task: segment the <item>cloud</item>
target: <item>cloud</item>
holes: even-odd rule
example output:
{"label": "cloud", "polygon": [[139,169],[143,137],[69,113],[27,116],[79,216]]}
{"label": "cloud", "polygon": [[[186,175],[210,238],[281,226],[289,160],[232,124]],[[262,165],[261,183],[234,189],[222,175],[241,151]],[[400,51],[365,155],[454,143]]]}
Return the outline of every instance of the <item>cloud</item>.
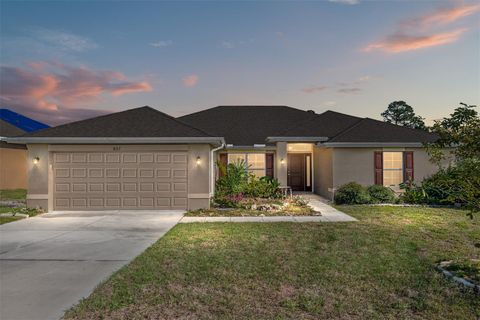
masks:
{"label": "cloud", "polygon": [[198,82],[199,78],[198,75],[194,74],[192,74],[187,76],[182,79],[183,85],[187,87],[191,87],[195,86]]}
{"label": "cloud", "polygon": [[305,93],[309,93],[307,94],[314,93],[324,91],[329,88],[326,86],[317,86],[315,87],[310,87],[304,88],[301,90]]}
{"label": "cloud", "polygon": [[284,37],[285,33],[284,35],[284,32],[278,31],[274,33],[277,35],[276,36],[280,37]]}
{"label": "cloud", "polygon": [[406,20],[401,23],[401,27],[411,28],[415,28],[420,27],[427,28],[433,25],[440,24],[446,24],[454,22],[460,19],[473,14],[480,10],[480,4],[472,4],[468,5],[463,5],[455,7],[440,8],[432,12],[422,16],[409,19]]}
{"label": "cloud", "polygon": [[173,42],[172,40],[166,40],[164,41],[159,41],[150,43],[150,46],[157,47],[155,48],[160,48],[170,46],[174,43]]}
{"label": "cloud", "polygon": [[417,35],[397,34],[393,34],[380,41],[370,44],[362,50],[368,52],[376,50],[380,50],[391,53],[398,53],[443,45],[457,41],[460,37],[468,29],[464,28],[448,32],[444,32],[430,35]]}
{"label": "cloud", "polygon": [[123,74],[115,71],[93,70],[86,67],[74,67],[52,62],[33,62],[21,67],[0,66],[0,100],[3,106],[20,106],[25,109],[43,114],[48,114],[53,111],[68,110],[72,116],[76,115],[70,110],[84,103],[96,100],[102,95],[107,94],[118,96],[129,93],[151,91],[152,89],[149,83],[145,81],[131,81]]}
{"label": "cloud", "polygon": [[358,93],[362,91],[362,89],[357,87],[354,87],[350,88],[343,88],[336,90],[340,93],[349,94],[354,94]]}
{"label": "cloud", "polygon": [[360,3],[360,0],[328,0],[329,2],[343,4],[351,5],[355,5]]}
{"label": "cloud", "polygon": [[231,49],[235,48],[235,44],[231,41],[222,41],[221,46],[222,47],[227,49]]}
{"label": "cloud", "polygon": [[80,52],[96,48],[99,46],[88,38],[71,33],[63,31],[54,30],[41,28],[36,28],[38,29],[33,30],[33,36],[40,41],[56,47],[62,50]]}
{"label": "cloud", "polygon": [[[452,43],[458,40],[462,34],[468,30],[467,28],[459,28],[448,31],[438,31],[437,26],[452,23],[460,19],[475,13],[480,10],[480,3],[446,8],[440,8],[433,11],[422,16],[412,18],[405,20],[399,24],[394,32],[380,40],[369,44],[361,50],[367,52],[378,50],[390,53],[397,53],[438,46]],[[424,31],[431,30],[427,33]]]}

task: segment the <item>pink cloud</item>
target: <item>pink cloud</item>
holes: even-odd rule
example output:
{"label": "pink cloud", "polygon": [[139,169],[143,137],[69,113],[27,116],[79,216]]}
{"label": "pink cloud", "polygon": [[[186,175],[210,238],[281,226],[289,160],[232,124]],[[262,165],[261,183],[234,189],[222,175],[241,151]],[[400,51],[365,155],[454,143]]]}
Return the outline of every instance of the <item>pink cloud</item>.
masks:
{"label": "pink cloud", "polygon": [[103,94],[109,94],[113,96],[118,96],[129,93],[151,91],[152,89],[149,83],[145,81],[138,82],[129,80],[122,73],[114,71],[99,71],[90,69],[86,67],[73,67],[57,63],[35,62],[27,64],[25,68],[0,66],[0,96],[7,104],[22,104],[41,109],[55,110],[60,106],[65,108],[74,107],[81,103],[97,99]]}
{"label": "pink cloud", "polygon": [[390,53],[397,53],[415,50],[437,46],[455,42],[468,29],[465,28],[457,30],[429,35],[417,35],[395,34],[389,36],[382,40],[373,43],[364,48],[363,51],[368,52],[376,50],[381,50]]}
{"label": "pink cloud", "polygon": [[307,94],[318,92],[324,91],[325,90],[329,88],[326,86],[318,86],[316,87],[310,87],[304,88],[301,90],[305,93],[309,93]]}
{"label": "pink cloud", "polygon": [[428,27],[432,25],[439,24],[446,24],[451,23],[467,16],[471,15],[480,10],[480,4],[472,4],[468,5],[463,5],[455,7],[444,8],[440,8],[434,11],[423,16],[418,17],[406,20],[401,25],[404,27]]}
{"label": "pink cloud", "polygon": [[199,78],[198,75],[194,74],[192,74],[187,76],[182,79],[183,85],[187,87],[191,87],[195,86],[198,82]]}

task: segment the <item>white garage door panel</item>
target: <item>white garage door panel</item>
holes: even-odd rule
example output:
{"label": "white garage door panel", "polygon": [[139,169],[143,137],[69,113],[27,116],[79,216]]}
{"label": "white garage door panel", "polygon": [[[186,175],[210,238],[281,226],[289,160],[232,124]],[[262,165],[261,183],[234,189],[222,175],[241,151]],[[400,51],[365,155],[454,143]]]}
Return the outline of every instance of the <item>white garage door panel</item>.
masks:
{"label": "white garage door panel", "polygon": [[186,209],[188,185],[187,176],[187,152],[119,152],[115,153],[93,152],[58,152],[53,154],[54,196],[54,210],[86,210],[109,209]]}

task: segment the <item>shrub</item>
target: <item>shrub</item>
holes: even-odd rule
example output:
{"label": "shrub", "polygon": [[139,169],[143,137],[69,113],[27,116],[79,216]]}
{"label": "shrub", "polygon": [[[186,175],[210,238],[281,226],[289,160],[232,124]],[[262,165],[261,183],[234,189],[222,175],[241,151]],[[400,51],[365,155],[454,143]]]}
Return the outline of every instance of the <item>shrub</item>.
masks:
{"label": "shrub", "polygon": [[453,166],[440,170],[436,173],[422,181],[421,185],[410,184],[405,186],[405,191],[401,198],[406,202],[413,203],[428,204],[451,205],[459,203],[474,212],[480,211],[480,161],[477,159],[468,159],[460,162]]}
{"label": "shrub", "polygon": [[394,192],[389,188],[382,185],[372,185],[367,188],[367,191],[371,199],[370,202],[373,203],[393,203],[396,201],[396,197]]}
{"label": "shrub", "polygon": [[225,167],[223,164],[219,163],[217,164],[220,170],[223,174],[216,182],[215,194],[220,197],[227,196],[234,196],[245,192],[249,179],[247,167],[244,161],[240,161],[238,162],[229,164]]}
{"label": "shrub", "polygon": [[352,182],[345,184],[338,188],[335,194],[335,204],[366,204],[370,202],[370,197],[366,189],[366,188],[355,182]]}
{"label": "shrub", "polygon": [[274,179],[270,177],[263,177],[259,178],[254,175],[250,175],[247,187],[245,191],[247,195],[252,197],[269,198],[276,198],[280,196],[279,187],[280,184],[277,179]]}

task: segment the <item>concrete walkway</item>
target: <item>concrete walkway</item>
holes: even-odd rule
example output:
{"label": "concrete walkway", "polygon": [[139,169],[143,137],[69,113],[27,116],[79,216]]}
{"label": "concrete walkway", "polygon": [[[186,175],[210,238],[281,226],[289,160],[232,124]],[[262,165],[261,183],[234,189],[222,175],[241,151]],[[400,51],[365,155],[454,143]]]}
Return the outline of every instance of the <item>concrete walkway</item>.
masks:
{"label": "concrete walkway", "polygon": [[256,216],[234,217],[183,217],[180,221],[180,223],[209,222],[343,222],[356,221],[358,220],[334,208],[327,204],[327,200],[315,194],[307,193],[299,195],[309,200],[309,204],[315,211],[321,214],[318,216]]}
{"label": "concrete walkway", "polygon": [[29,320],[58,319],[63,316],[64,311],[84,297],[88,296],[98,284],[142,252],[161,237],[182,218],[184,211],[104,211],[100,212],[69,212],[48,214],[0,225],[0,320]]}

